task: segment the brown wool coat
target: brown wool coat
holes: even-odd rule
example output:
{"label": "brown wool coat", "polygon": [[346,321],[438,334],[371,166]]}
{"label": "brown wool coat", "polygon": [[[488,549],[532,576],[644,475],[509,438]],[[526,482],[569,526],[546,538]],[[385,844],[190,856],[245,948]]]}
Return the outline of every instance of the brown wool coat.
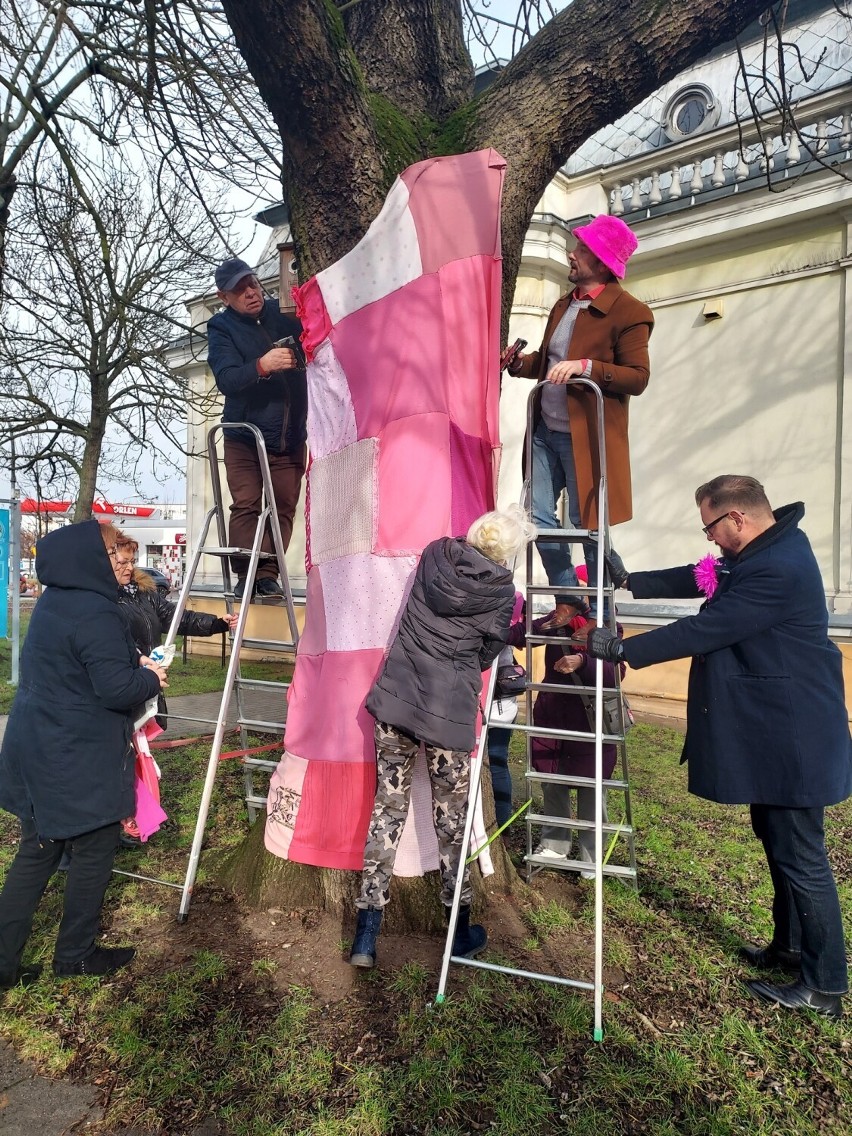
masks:
{"label": "brown wool coat", "polygon": [[[618,282],[610,282],[587,309],[579,312],[569,347],[570,359],[592,359],[591,379],[602,389],[604,396],[604,422],[607,463],[609,521],[613,525],[632,518],[632,494],[628,434],[628,408],[630,395],[640,395],[647,387],[650,371],[648,344],[654,321],[651,310],[624,290]],[[595,528],[597,524],[597,485],[599,470],[595,395],[589,388],[567,385],[566,390],[583,527]],[[548,344],[570,301],[570,294],[559,299],[552,309],[539,350],[524,356],[518,374],[541,381],[546,377]],[[537,405],[534,418],[538,421],[540,410]]]}

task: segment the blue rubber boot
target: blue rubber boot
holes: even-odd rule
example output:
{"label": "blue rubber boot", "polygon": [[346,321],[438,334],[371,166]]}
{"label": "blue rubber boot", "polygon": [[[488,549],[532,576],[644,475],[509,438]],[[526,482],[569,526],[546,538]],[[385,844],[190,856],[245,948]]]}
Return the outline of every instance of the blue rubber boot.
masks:
{"label": "blue rubber boot", "polygon": [[371,968],[375,966],[376,958],[376,939],[380,929],[384,909],[378,908],[358,909],[355,936],[350,955],[350,965],[361,968]]}
{"label": "blue rubber boot", "polygon": [[[485,929],[480,925],[470,925],[470,906],[463,906],[459,909],[452,951],[453,956],[468,958],[474,958],[484,950],[487,944],[487,935]],[[451,908],[445,907],[446,916],[449,922]]]}

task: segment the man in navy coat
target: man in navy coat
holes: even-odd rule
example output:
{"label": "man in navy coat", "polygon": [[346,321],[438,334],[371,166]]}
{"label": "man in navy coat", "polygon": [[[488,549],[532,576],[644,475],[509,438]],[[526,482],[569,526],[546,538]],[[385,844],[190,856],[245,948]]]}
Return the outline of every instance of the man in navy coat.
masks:
{"label": "man in navy coat", "polygon": [[[301,325],[296,318],[280,311],[277,300],[265,297],[254,270],[242,259],[228,259],[215,270],[217,294],[224,306],[207,323],[208,361],[218,388],[225,396],[223,421],[249,423],[258,428],[263,436],[284,551],[289,545],[306,462],[307,391],[305,374],[291,348],[277,345],[281,339],[300,337]],[[230,544],[243,549],[252,547],[261,510],[263,482],[255,435],[244,429],[226,429],[222,455],[232,500],[229,529]],[[262,559],[257,569],[255,591],[261,597],[282,595],[277,579],[279,567],[275,559]],[[231,566],[238,578],[234,597],[243,599],[249,559],[244,555],[231,557]],[[268,524],[261,547],[263,552],[275,552]]]}
{"label": "man in navy coat", "polygon": [[[836,887],[824,847],[824,807],[842,801],[852,793],[852,753],[839,649],[828,640],[825,597],[820,573],[808,539],[797,527],[805,512],[802,502],[772,510],[761,484],[751,477],[723,474],[695,491],[705,533],[722,551],[707,600],[697,615],[622,641],[603,628],[591,632],[588,642],[590,654],[638,668],[692,655],[687,701],[687,732],[681,761],[688,761],[689,790],[697,795],[720,803],[749,804],[753,830],[763,844],[774,888],[772,941],[765,947],[744,946],[740,953],[755,969],[785,969],[799,974],[797,981],[782,985],[759,979],[745,983],[757,997],[789,1009],[809,1008],[829,1017],[840,1018],[848,981],[841,913]],[[700,596],[693,565],[656,572],[631,573],[628,586],[636,598]]]}

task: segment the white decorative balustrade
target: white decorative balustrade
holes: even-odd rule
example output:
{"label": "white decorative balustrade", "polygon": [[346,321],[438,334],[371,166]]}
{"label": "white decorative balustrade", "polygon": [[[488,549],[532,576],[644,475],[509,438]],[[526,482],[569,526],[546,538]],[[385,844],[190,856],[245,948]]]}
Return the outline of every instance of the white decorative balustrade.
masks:
{"label": "white decorative balustrade", "polygon": [[826,107],[822,114],[797,118],[808,123],[796,132],[780,133],[779,128],[766,128],[762,137],[757,137],[753,122],[745,123],[742,135],[733,126],[698,136],[680,143],[641,155],[621,165],[618,170],[606,171],[602,184],[609,194],[611,214],[628,218],[633,214],[676,202],[697,203],[702,194],[725,190],[735,193],[747,187],[742,183],[765,184],[768,178],[775,182],[800,173],[810,163],[837,164],[852,158],[852,97],[847,87],[844,93],[845,106]]}

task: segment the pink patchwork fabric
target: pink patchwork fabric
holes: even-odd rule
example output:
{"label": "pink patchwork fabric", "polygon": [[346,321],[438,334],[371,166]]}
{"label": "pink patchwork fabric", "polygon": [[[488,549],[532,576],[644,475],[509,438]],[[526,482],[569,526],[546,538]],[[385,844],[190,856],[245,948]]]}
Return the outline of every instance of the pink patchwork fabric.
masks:
{"label": "pink patchwork fabric", "polygon": [[[374,722],[363,703],[380,669],[406,599],[420,550],[441,535],[463,535],[475,517],[495,505],[495,467],[499,453],[500,204],[506,162],[493,150],[418,162],[399,176],[367,234],[350,253],[294,291],[310,360],[308,440],[313,459],[306,498],[309,567],[306,618],[289,695],[285,752],[270,788],[265,845],[273,854],[324,867],[359,869],[375,790]],[[411,807],[396,865],[398,874],[417,874],[437,866],[428,776],[416,774]]]}

